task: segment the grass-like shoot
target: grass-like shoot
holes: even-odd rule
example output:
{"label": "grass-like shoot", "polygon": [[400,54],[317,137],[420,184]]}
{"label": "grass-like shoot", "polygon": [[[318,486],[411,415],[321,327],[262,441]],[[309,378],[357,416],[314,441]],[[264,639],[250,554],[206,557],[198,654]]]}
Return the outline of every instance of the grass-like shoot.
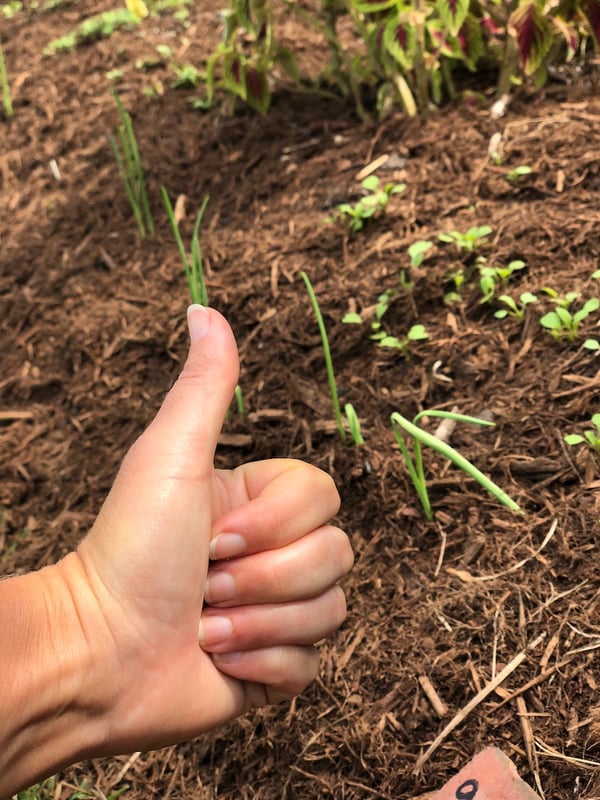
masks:
{"label": "grass-like shoot", "polygon": [[0,40],[0,83],[2,91],[2,102],[6,118],[11,119],[14,115],[14,110],[12,104],[10,92],[10,87],[6,70],[1,43]]}
{"label": "grass-like shoot", "polygon": [[141,163],[139,151],[130,115],[124,108],[117,92],[113,90],[112,94],[116,102],[121,122],[117,129],[117,137],[110,135],[109,139],[126,193],[137,224],[140,238],[144,239],[147,235],[154,235],[154,224],[151,213],[146,189],[144,173]]}
{"label": "grass-like shoot", "polygon": [[[426,485],[422,456],[422,446],[429,447],[447,458],[494,496],[497,500],[515,512],[522,513],[520,508],[502,489],[447,443],[419,427],[418,421],[425,416],[443,418],[485,426],[493,426],[494,423],[477,418],[452,412],[425,410],[416,415],[412,422],[397,412],[392,413],[391,418],[392,428],[410,477],[421,503],[426,520],[431,522],[434,516]],[[411,455],[403,433],[411,437],[413,454]]]}
{"label": "grass-like shoot", "polygon": [[208,298],[204,274],[203,261],[199,238],[199,230],[209,199],[206,195],[197,214],[192,235],[190,256],[189,260],[181,236],[171,201],[165,187],[161,187],[161,194],[167,213],[180,255],[192,302],[208,306]]}
{"label": "grass-like shoot", "polygon": [[[317,322],[321,338],[328,381],[334,414],[340,438],[345,444],[347,439],[335,376],[327,332],[320,307],[310,280],[305,272],[301,272],[301,276],[305,284]],[[360,428],[360,422],[353,406],[349,403],[345,405],[344,410],[354,444],[360,445],[364,443]]]}

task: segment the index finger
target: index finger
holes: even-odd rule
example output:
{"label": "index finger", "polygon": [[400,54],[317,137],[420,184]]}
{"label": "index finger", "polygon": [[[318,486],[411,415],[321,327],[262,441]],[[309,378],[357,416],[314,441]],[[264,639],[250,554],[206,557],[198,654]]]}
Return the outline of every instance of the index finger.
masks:
{"label": "index finger", "polygon": [[329,521],[339,510],[340,498],[332,478],[320,469],[301,461],[290,459],[273,459],[246,464],[232,471],[217,471],[217,478],[231,508],[213,524],[209,556],[213,559],[229,558],[277,548],[294,541]]}

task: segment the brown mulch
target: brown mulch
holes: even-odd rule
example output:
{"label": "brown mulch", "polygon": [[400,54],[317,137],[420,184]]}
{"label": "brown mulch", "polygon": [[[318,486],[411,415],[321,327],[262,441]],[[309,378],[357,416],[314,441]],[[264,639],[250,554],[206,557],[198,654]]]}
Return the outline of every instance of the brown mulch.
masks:
{"label": "brown mulch", "polygon": [[[396,116],[369,128],[342,102],[294,91],[277,92],[267,118],[239,108],[234,114],[195,111],[187,100],[200,90],[173,91],[166,63],[150,71],[134,70],[135,59],[154,56],[156,43],[170,43],[179,63],[201,61],[219,37],[217,1],[191,8],[187,30],[171,16],[48,59],[43,46],[91,13],[111,6],[87,1],[49,11],[29,9],[1,22],[3,46],[14,97],[15,120],[0,120],[0,342],[3,369],[0,378],[0,570],[6,574],[32,569],[59,558],[77,543],[93,520],[125,451],[148,422],[178,371],[186,349],[184,313],[188,298],[178,255],[159,196],[159,187],[187,198],[183,235],[188,241],[197,207],[210,194],[202,236],[211,302],[228,316],[239,340],[246,417],[231,411],[217,457],[222,466],[275,455],[307,459],[334,475],[344,501],[339,520],[352,537],[357,565],[346,583],[350,614],[341,632],[323,646],[321,677],[292,704],[252,714],[205,738],[163,751],[79,765],[59,775],[61,799],[83,784],[106,795],[127,783],[126,798],[261,799],[414,798],[434,790],[479,749],[494,743],[515,760],[522,776],[548,799],[597,798],[598,729],[593,720],[600,680],[595,652],[600,645],[598,556],[598,456],[585,447],[567,447],[563,435],[588,428],[600,394],[600,359],[580,343],[599,332],[596,312],[573,343],[553,340],[540,326],[538,308],[520,320],[496,320],[471,276],[459,305],[444,305],[450,273],[474,260],[437,241],[438,232],[489,224],[494,232],[480,252],[496,265],[520,258],[528,265],[509,283],[508,292],[535,291],[549,311],[542,287],[596,297],[599,283],[590,276],[600,268],[600,106],[594,74],[550,85],[537,98],[517,97],[503,118],[492,120],[488,103],[445,108],[422,122]],[[527,514],[515,516],[433,452],[424,455],[436,522],[425,523],[388,423],[394,409],[411,418],[422,408],[453,409],[494,419],[494,429],[458,425],[450,442],[517,500]],[[158,232],[140,244],[107,140],[118,119],[106,71],[125,69],[118,91],[133,116]],[[358,197],[357,172],[382,153],[394,157],[381,178],[407,183],[405,192],[390,199],[389,211],[351,238],[342,225],[324,221],[339,202]],[[310,275],[325,315],[342,399],[353,403],[363,421],[364,447],[344,446],[336,436],[318,334],[300,271]],[[388,287],[399,290],[384,321],[389,332],[401,337],[415,321],[425,324],[430,339],[413,344],[408,358],[370,342],[370,318],[359,327],[340,323],[347,310],[369,311]],[[520,665],[450,733],[417,773],[416,761],[447,723],[519,653],[542,635]],[[407,245],[427,237],[437,244],[404,293],[397,272],[408,267]],[[504,163],[496,167],[487,156],[489,138],[498,130],[503,135]],[[514,187],[503,176],[523,163],[534,171]],[[161,80],[165,93],[149,97],[141,89]],[[431,685],[443,701],[440,718],[431,703]]]}

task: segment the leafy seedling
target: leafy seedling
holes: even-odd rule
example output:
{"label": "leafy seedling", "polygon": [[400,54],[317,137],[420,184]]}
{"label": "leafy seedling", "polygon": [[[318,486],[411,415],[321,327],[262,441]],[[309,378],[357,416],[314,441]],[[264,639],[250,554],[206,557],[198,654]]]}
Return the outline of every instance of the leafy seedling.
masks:
{"label": "leafy seedling", "polygon": [[422,264],[426,254],[430,251],[433,246],[433,242],[426,240],[418,240],[409,246],[408,253],[410,260],[410,264],[412,268],[418,268]]}
{"label": "leafy seedling", "polygon": [[581,323],[592,313],[600,307],[600,298],[589,298],[578,312],[572,313],[568,308],[563,305],[558,305],[554,310],[549,312],[540,318],[540,325],[547,330],[556,339],[565,339],[570,342],[574,342],[577,337]]}
{"label": "leafy seedling", "polygon": [[424,325],[420,324],[415,324],[408,331],[405,338],[401,339],[397,337],[388,335],[384,332],[372,335],[371,338],[378,341],[380,347],[397,349],[401,352],[403,356],[408,357],[410,352],[410,346],[412,342],[428,339],[428,333]]}
{"label": "leafy seedling", "polygon": [[[421,503],[426,520],[431,522],[434,516],[425,481],[422,453],[422,446],[427,446],[447,458],[490,493],[500,502],[515,512],[522,513],[520,507],[499,487],[468,460],[445,442],[421,428],[418,423],[424,416],[443,418],[485,426],[494,426],[492,422],[452,412],[425,410],[416,415],[412,422],[395,411],[391,416],[392,428],[411,480]],[[412,438],[412,457],[407,445],[404,434]]]}
{"label": "leafy seedling", "polygon": [[600,413],[597,413],[592,416],[591,421],[594,426],[594,429],[589,429],[584,431],[583,435],[577,434],[569,434],[564,437],[564,441],[568,444],[572,446],[578,445],[583,443],[587,444],[589,448],[598,453],[600,453]]}
{"label": "leafy seedling", "polygon": [[110,37],[115,30],[122,28],[133,27],[139,23],[139,19],[126,8],[119,8],[100,13],[82,21],[78,26],[63,36],[50,42],[43,51],[45,55],[51,55],[58,52],[72,50],[81,42],[94,39]]}
{"label": "leafy seedling", "polygon": [[113,89],[112,93],[116,103],[121,121],[121,125],[117,129],[117,137],[110,135],[109,139],[126,193],[137,224],[140,238],[144,239],[147,235],[154,235],[154,224],[151,213],[146,189],[144,173],[141,163],[139,151],[130,115],[125,109],[117,93]]}
{"label": "leafy seedling", "polygon": [[[305,272],[301,272],[301,276],[305,284],[317,322],[321,338],[330,392],[336,423],[341,440],[345,443],[347,439],[343,421],[338,392],[326,328],[320,307],[310,280]],[[353,442],[358,445],[365,443],[361,434],[358,417],[352,405],[347,403],[344,410]]]}
{"label": "leafy seedling", "polygon": [[496,266],[490,266],[483,260],[480,264],[479,268],[480,278],[480,288],[483,296],[480,302],[483,303],[490,302],[493,298],[499,286],[506,286],[513,274],[517,271],[524,269],[526,265],[524,261],[520,260],[512,260],[506,267]]}
{"label": "leafy seedling", "polygon": [[453,288],[444,294],[444,303],[447,305],[458,304],[462,303],[462,296],[461,291],[465,283],[466,277],[464,268],[461,267],[451,272],[446,276],[448,280],[452,282]]}
{"label": "leafy seedling", "polygon": [[532,167],[525,165],[520,165],[506,173],[505,178],[510,184],[516,185],[519,181],[519,179],[532,173]]}
{"label": "leafy seedling", "polygon": [[453,231],[439,234],[438,239],[442,242],[455,244],[459,249],[469,253],[474,252],[487,243],[487,238],[492,232],[492,227],[487,226],[475,226],[470,228],[464,233]]}
{"label": "leafy seedling", "polygon": [[494,315],[496,319],[502,319],[508,316],[514,317],[521,320],[525,315],[527,307],[537,301],[537,296],[530,292],[526,291],[521,294],[516,302],[510,295],[503,295],[499,296],[498,301],[504,304],[507,308],[502,308],[496,311]]}
{"label": "leafy seedling", "polygon": [[186,64],[180,67],[172,64],[173,73],[174,71],[176,78],[171,84],[171,88],[193,88],[198,85],[202,78],[200,71],[193,64]]}
{"label": "leafy seedling", "polygon": [[10,87],[5,65],[1,41],[0,42],[0,84],[2,91],[2,102],[6,118],[11,119],[14,115],[14,110],[12,104],[10,92]]}
{"label": "leafy seedling", "polygon": [[376,213],[385,211],[387,207],[390,196],[404,191],[406,187],[404,183],[395,184],[390,182],[381,187],[379,178],[375,175],[370,175],[361,182],[362,188],[368,193],[355,204],[345,203],[338,206],[337,211],[340,218],[346,221],[351,232],[356,232],[362,229],[366,221],[373,217]]}

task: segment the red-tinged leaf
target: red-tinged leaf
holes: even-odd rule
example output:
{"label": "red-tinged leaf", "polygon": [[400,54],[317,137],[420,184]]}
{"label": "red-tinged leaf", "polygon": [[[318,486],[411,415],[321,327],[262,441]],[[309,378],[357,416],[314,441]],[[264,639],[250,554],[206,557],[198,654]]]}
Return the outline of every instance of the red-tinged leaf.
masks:
{"label": "red-tinged leaf", "polygon": [[598,44],[600,44],[600,0],[587,0],[583,7],[584,12],[589,22],[593,34]]}
{"label": "red-tinged leaf", "polygon": [[575,54],[579,45],[579,36],[576,27],[572,24],[570,24],[560,17],[553,17],[552,20],[555,29],[561,34],[565,41],[567,46],[567,52],[565,58],[567,62],[571,61]]}
{"label": "red-tinged leaf", "polygon": [[542,12],[535,3],[529,0],[520,4],[511,15],[508,22],[509,31],[515,36],[521,66],[526,75],[532,75],[542,63],[553,42],[553,28],[551,20],[544,16]]}
{"label": "red-tinged leaf", "polygon": [[408,70],[413,68],[415,52],[416,52],[416,35],[414,26],[407,20],[400,20],[397,15],[389,20],[385,26],[383,33],[383,43],[385,48],[403,69]]}
{"label": "red-tinged leaf", "polygon": [[445,26],[451,35],[455,36],[458,32],[463,24],[468,12],[469,6],[469,0],[437,0],[436,5],[439,15]]}
{"label": "red-tinged leaf", "polygon": [[246,101],[246,72],[244,63],[239,55],[235,53],[229,53],[224,57],[223,64],[223,83],[230,91]]}
{"label": "red-tinged leaf", "polygon": [[267,78],[265,72],[258,69],[252,65],[248,65],[246,69],[246,100],[250,105],[261,113],[266,113],[270,104],[271,94]]}

